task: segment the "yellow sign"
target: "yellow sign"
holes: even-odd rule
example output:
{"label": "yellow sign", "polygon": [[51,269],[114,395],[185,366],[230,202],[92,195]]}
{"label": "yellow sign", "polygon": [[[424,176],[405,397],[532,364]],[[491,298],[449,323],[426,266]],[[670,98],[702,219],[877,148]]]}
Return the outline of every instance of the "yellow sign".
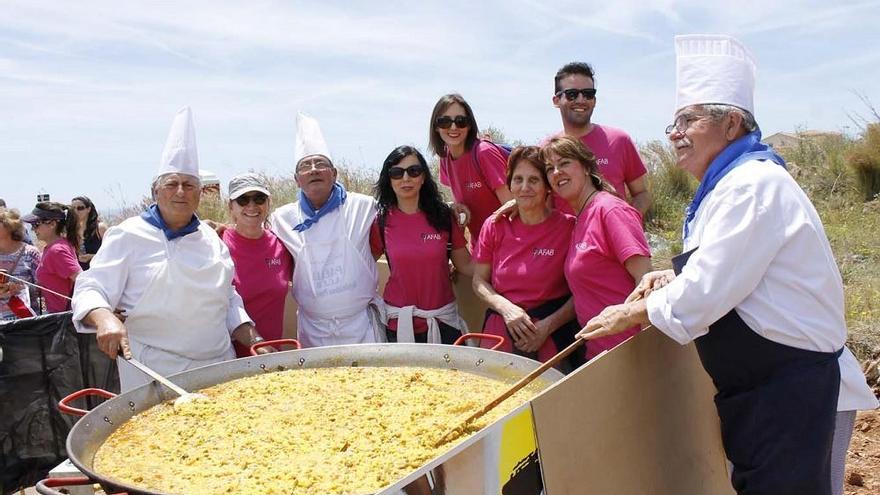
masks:
{"label": "yellow sign", "polygon": [[527,407],[519,414],[509,419],[503,426],[498,460],[499,478],[501,489],[500,495],[538,495],[542,493],[543,486],[538,458],[537,446],[531,408]]}

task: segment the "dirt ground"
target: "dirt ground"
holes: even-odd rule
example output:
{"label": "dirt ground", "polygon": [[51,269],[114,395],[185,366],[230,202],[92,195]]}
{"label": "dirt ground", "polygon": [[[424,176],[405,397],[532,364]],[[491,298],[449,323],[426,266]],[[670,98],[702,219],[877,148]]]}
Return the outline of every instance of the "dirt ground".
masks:
{"label": "dirt ground", "polygon": [[880,409],[871,411],[863,411],[858,414],[849,450],[848,452],[844,492],[847,495],[875,495],[880,493]]}

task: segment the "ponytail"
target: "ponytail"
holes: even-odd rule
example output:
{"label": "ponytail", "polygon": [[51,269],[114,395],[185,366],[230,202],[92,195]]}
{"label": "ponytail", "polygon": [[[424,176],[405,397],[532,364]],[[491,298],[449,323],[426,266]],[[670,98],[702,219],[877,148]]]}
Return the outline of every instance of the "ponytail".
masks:
{"label": "ponytail", "polygon": [[[78,217],[70,205],[62,205],[65,215],[65,221],[63,227],[65,231],[65,236],[68,241],[73,247],[76,253],[80,253],[80,237],[78,227]],[[61,222],[59,222],[59,226],[61,226]],[[58,232],[60,236],[62,232]]]}

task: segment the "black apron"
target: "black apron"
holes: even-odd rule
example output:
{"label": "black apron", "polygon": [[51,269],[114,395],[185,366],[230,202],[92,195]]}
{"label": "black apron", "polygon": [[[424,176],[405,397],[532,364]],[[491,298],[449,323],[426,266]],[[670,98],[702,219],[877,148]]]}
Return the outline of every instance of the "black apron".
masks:
{"label": "black apron", "polygon": [[[831,495],[830,462],[840,382],[839,357],[843,349],[836,352],[821,352],[799,349],[769,340],[754,332],[733,309],[709,327],[709,332],[694,341],[702,363],[718,390],[715,401],[721,423],[722,440],[727,457],[733,465],[732,484],[739,495]],[[672,258],[672,264],[677,276],[695,249]]]}
{"label": "black apron", "polygon": [[[550,336],[558,352],[564,349],[574,342],[575,336],[581,329],[575,318],[559,327]],[[530,316],[537,319],[543,319],[552,314],[565,304],[571,298],[570,294],[543,303],[525,312]],[[568,374],[586,362],[586,351],[579,351],[571,354],[561,362],[558,367],[563,373]],[[514,354],[537,360],[538,352],[527,353],[520,350],[514,345],[513,350]],[[483,328],[490,315],[498,313],[489,307],[484,314]],[[513,337],[507,329],[507,337],[513,343]]]}

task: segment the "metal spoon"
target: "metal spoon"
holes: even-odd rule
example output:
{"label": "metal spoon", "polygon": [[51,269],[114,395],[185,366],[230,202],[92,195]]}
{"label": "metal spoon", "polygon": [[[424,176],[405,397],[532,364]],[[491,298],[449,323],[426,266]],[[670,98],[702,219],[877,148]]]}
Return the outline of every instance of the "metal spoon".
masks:
{"label": "metal spoon", "polygon": [[191,393],[186,391],[144,364],[132,357],[127,359],[127,361],[144,373],[179,395],[179,397],[175,399],[174,404],[175,407],[189,402],[193,400],[205,399],[209,398],[203,394],[197,393]]}

